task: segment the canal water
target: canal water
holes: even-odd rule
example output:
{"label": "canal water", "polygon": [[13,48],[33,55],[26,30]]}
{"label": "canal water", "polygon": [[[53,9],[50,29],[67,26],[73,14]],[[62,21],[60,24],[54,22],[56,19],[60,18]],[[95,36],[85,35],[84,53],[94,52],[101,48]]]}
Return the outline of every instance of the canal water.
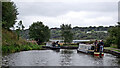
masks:
{"label": "canal water", "polygon": [[74,49],[75,50],[61,49],[60,49],[60,51],[52,50],[38,50],[24,51],[11,54],[7,55],[8,56],[3,56],[2,61],[2,65],[5,66],[120,66],[120,58],[116,58],[118,57],[107,53],[106,52],[103,58],[95,57],[94,56],[81,53],[76,53],[78,52]]}

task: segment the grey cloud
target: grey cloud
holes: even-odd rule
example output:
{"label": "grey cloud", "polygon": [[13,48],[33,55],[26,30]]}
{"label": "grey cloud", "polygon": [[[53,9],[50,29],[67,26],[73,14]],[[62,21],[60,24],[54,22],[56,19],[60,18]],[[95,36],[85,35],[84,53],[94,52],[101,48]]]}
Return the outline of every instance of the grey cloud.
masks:
{"label": "grey cloud", "polygon": [[102,2],[98,3],[100,2],[96,2],[90,3],[92,2],[88,3],[90,2],[85,3],[87,2],[83,3],[69,3],[55,2],[19,2],[18,4],[17,2],[19,13],[22,14],[24,16],[31,16],[29,15],[33,16],[37,16],[35,15],[40,16],[54,16],[63,15],[69,12],[69,11],[73,11],[77,12],[82,11],[87,11],[102,12],[113,12],[115,11],[116,13],[117,9],[117,5],[116,2]]}
{"label": "grey cloud", "polygon": [[[77,12],[79,13],[81,11],[86,11],[87,13],[91,13],[93,14],[89,14],[84,17],[83,16],[84,20],[92,19],[91,18],[96,20],[96,18],[101,17],[112,17],[113,20],[106,19],[109,21],[104,20],[106,21],[100,21],[102,20],[90,22],[89,21],[85,22],[81,18],[77,17],[78,18],[72,18],[72,14],[68,22],[66,23],[70,23],[69,22],[73,25],[71,26],[77,26],[75,25],[82,26],[99,25],[103,24],[102,25],[104,26],[105,25],[115,24],[117,21],[116,22],[117,16],[117,11],[118,7],[116,2],[88,2],[82,3],[84,2],[80,3],[71,3],[55,2],[14,2],[17,4],[18,10],[20,14],[19,13],[18,19],[22,19],[26,28],[28,28],[30,24],[31,24],[35,21],[39,20],[44,22],[44,23],[50,27],[59,27],[59,24],[60,26],[62,22],[64,23],[65,21],[63,20],[60,24],[59,17],[57,20],[57,16],[63,15],[64,16],[71,11]],[[36,17],[35,20],[32,18]],[[45,16],[45,20],[43,19]],[[49,19],[50,17],[50,21]],[[51,19],[52,17],[52,21]],[[58,24],[55,24],[56,23]]]}

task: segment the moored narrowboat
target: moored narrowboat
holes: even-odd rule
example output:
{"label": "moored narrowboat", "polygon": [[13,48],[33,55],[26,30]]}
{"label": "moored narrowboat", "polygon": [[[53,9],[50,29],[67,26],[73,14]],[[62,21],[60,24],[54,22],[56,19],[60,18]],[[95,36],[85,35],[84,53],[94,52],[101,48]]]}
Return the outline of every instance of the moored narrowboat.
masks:
{"label": "moored narrowboat", "polygon": [[91,54],[95,56],[104,56],[104,52],[98,51],[94,51],[96,50],[94,45],[90,44],[79,44],[79,46],[77,50],[77,52],[88,53],[86,54]]}
{"label": "moored narrowboat", "polygon": [[45,47],[43,48],[48,48],[54,50],[60,49],[60,45],[55,43],[49,42],[47,42]]}

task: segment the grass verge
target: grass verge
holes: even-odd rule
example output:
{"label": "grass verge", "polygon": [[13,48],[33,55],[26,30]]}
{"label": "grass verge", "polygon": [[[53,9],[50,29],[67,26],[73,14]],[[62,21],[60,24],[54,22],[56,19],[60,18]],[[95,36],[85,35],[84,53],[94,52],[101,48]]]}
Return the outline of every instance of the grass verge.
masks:
{"label": "grass verge", "polygon": [[104,49],[112,50],[113,51],[120,52],[120,50],[116,48],[110,47],[104,47]]}
{"label": "grass verge", "polygon": [[26,45],[16,46],[12,45],[10,46],[3,46],[2,49],[2,53],[12,53],[22,51],[35,50],[39,50],[44,49],[41,47],[46,45]]}
{"label": "grass verge", "polygon": [[[10,30],[2,29],[2,51],[3,55],[5,53],[12,53],[22,51],[35,50],[40,50],[43,48],[41,47],[45,45],[38,45],[35,43],[33,43],[29,42],[21,37],[17,37],[19,36],[14,32]],[[18,38],[19,38],[19,39],[18,40]]]}

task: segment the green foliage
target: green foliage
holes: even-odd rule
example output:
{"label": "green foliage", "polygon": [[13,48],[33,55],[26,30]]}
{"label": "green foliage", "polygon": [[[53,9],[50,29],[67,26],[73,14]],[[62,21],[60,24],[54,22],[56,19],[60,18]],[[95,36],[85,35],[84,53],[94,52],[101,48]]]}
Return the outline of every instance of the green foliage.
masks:
{"label": "green foliage", "polygon": [[51,34],[50,38],[53,39],[62,39],[61,36],[61,30],[56,28],[57,29],[51,29],[50,33],[51,31],[50,35]]}
{"label": "green foliage", "polygon": [[2,48],[2,52],[5,53],[12,53],[22,51],[35,50],[41,50],[43,48],[41,47],[46,45],[38,45],[33,44],[29,45],[28,44],[26,45],[22,45],[18,46],[20,45],[16,46],[12,45],[8,46],[3,46]]}
{"label": "green foliage", "polygon": [[[96,32],[94,31],[99,31],[99,30],[103,31],[107,31],[112,27],[114,26],[109,26],[111,27],[90,27],[92,28],[86,27],[73,27],[71,31],[71,32],[75,33],[73,35],[73,39],[79,40],[82,39],[80,40],[91,39],[95,39],[99,40],[102,39],[106,39],[106,38],[108,35],[108,33],[102,32]],[[58,39],[56,40],[61,39],[62,39],[61,32],[61,28],[51,28],[50,31],[50,39]],[[29,35],[29,29],[27,29],[25,30],[19,34],[22,35],[23,38],[29,39],[30,38]],[[87,31],[91,31],[91,33],[87,33]],[[92,33],[92,31],[93,31],[93,32]]]}
{"label": "green foliage", "polygon": [[59,27],[61,27],[61,35],[63,38],[65,43],[71,43],[73,39],[73,35],[72,31],[71,24],[70,25],[66,24],[66,25],[63,24]]}
{"label": "green foliage", "polygon": [[18,36],[18,41],[20,36],[20,31],[21,33],[24,29],[25,28],[23,24],[22,25],[22,21],[19,21],[18,26],[17,24],[16,29],[17,27],[16,32]]}
{"label": "green foliage", "polygon": [[20,20],[17,26],[16,25],[17,29],[21,30],[25,30],[23,29],[25,28],[22,22],[22,20]]}
{"label": "green foliage", "polygon": [[109,37],[107,37],[105,42],[104,43],[105,48],[106,47],[111,47],[109,46],[113,43],[113,39]]}
{"label": "green foliage", "polygon": [[65,45],[61,45],[64,46],[74,47],[78,47],[78,45],[72,44],[74,45],[70,44],[63,44]]}
{"label": "green foliage", "polygon": [[117,45],[120,50],[120,22],[118,22],[117,30],[118,28],[117,33]]}
{"label": "green foliage", "polygon": [[19,39],[18,41],[17,34],[14,33],[14,32],[6,30],[7,29],[2,29],[2,50],[3,54],[6,53],[12,53],[21,51],[34,50],[38,50],[43,48],[41,47],[46,45],[40,45],[40,46],[35,43],[31,43],[26,41],[25,39],[19,38]]}
{"label": "green foliage", "polygon": [[16,23],[15,19],[16,21],[18,13],[17,11],[16,4],[15,6],[14,2],[2,2],[2,27],[6,29],[10,29],[12,27],[14,27],[12,26]]}
{"label": "green foliage", "polygon": [[[102,32],[95,32],[98,31],[107,31],[112,27],[114,26],[106,27],[101,27],[103,26],[95,27],[80,27],[76,26],[78,27],[73,27],[71,30],[71,32],[75,33],[73,35],[73,39],[79,40],[82,39],[80,40],[91,39],[99,39],[97,40],[105,39],[108,35],[108,33]],[[49,39],[62,39],[61,34],[61,28],[51,28],[51,38]],[[89,31],[91,31],[91,33],[86,33]]]}
{"label": "green foliage", "polygon": [[2,46],[8,46],[12,45],[17,44],[21,45],[22,44],[26,41],[22,39],[18,40],[17,38],[17,35],[11,31],[5,30],[7,29],[2,29]]}
{"label": "green foliage", "polygon": [[107,38],[107,42],[109,45],[116,44],[119,49],[120,47],[120,23],[118,21],[118,25],[114,27],[109,30],[109,38]]}
{"label": "green foliage", "polygon": [[38,45],[39,45],[44,42],[49,40],[50,36],[50,32],[49,27],[44,25],[43,23],[38,21],[39,22],[34,22],[29,28],[30,31],[29,32],[30,38],[32,38],[37,41]]}

